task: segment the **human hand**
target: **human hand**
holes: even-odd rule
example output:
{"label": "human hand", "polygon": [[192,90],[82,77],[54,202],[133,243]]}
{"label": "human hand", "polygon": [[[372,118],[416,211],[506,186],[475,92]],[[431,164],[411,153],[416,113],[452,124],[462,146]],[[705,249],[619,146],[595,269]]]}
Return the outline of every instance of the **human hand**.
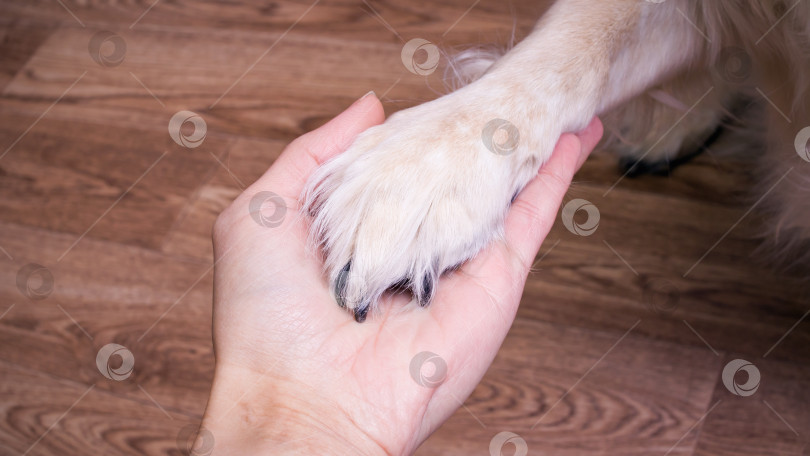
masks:
{"label": "human hand", "polygon": [[[293,141],[268,171],[220,214],[214,229],[215,264],[214,323],[213,327],[216,364],[214,383],[202,425],[213,437],[215,455],[307,452],[319,454],[410,454],[463,403],[489,367],[515,317],[525,281],[535,255],[557,216],[558,208],[572,178],[602,135],[602,125],[596,118],[582,133],[562,135],[550,160],[514,201],[505,223],[505,236],[454,272],[441,278],[432,306],[420,308],[402,294],[387,295],[365,323],[357,324],[351,314],[338,307],[323,275],[320,257],[307,246],[308,226],[306,218],[300,215],[298,198],[310,173],[320,164],[347,148],[358,133],[385,120],[379,100],[370,93],[324,126]],[[257,223],[256,204],[264,199],[277,205],[273,216]],[[438,355],[425,362],[424,351]]]}

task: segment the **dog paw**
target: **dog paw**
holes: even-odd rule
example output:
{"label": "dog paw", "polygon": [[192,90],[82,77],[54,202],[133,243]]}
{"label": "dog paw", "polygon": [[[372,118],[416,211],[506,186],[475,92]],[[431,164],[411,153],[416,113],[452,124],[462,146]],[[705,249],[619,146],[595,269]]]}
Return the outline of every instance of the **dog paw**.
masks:
{"label": "dog paw", "polygon": [[689,142],[682,142],[677,144],[679,149],[672,149],[666,152],[665,158],[656,160],[645,159],[646,153],[639,148],[627,148],[620,152],[619,165],[619,171],[625,175],[632,178],[644,175],[669,176],[674,170],[690,161],[710,148],[722,135],[725,130],[721,123],[712,132],[705,136],[701,144],[694,138]]}
{"label": "dog paw", "polygon": [[363,321],[385,291],[392,288],[410,291],[421,306],[429,304],[435,293],[440,275],[471,258],[501,233],[506,212],[514,197],[537,171],[543,160],[535,153],[527,153],[531,147],[526,134],[514,123],[500,118],[481,105],[464,107],[460,91],[448,96],[392,115],[384,124],[373,127],[357,137],[348,150],[325,163],[311,176],[303,197],[303,212],[312,217],[311,238],[324,254],[325,269],[339,305],[352,311],[357,321]]}

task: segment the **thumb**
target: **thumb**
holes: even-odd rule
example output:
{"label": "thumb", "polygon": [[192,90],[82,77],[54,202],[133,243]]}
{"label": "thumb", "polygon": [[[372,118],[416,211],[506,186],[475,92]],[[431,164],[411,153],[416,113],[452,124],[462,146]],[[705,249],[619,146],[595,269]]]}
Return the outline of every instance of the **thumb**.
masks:
{"label": "thumb", "polygon": [[346,110],[322,126],[298,138],[288,145],[284,151],[266,173],[253,185],[260,190],[271,189],[279,194],[295,198],[300,194],[309,176],[320,164],[349,147],[358,134],[375,125],[382,123],[385,119],[383,107],[372,90],[356,101]]}

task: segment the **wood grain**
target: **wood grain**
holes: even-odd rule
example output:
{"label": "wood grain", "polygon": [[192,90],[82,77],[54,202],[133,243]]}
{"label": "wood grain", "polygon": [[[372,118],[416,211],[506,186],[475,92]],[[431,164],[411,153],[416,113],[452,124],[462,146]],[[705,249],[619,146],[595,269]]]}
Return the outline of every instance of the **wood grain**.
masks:
{"label": "wood grain", "polygon": [[[148,396],[152,391],[145,387],[146,393],[139,391],[140,395],[129,399],[105,392],[94,386],[51,377],[35,371],[0,362],[5,376],[0,388],[4,396],[16,398],[14,403],[4,401],[0,406],[4,418],[0,424],[0,453],[7,454],[53,455],[58,454],[115,454],[127,455],[158,454],[179,456],[186,453],[177,442],[182,430],[188,425],[199,425],[200,416],[189,415],[165,408],[161,410]],[[203,403],[198,409],[201,415]]]}
{"label": "wood grain", "polygon": [[[426,79],[406,71],[399,58],[403,42],[420,36],[450,51],[470,44],[505,43],[525,35],[550,2],[322,0],[304,15],[313,2],[300,0],[270,2],[9,0],[0,6],[0,289],[0,454],[118,454],[181,455],[176,439],[183,427],[200,421],[213,371],[211,331],[211,227],[218,213],[270,166],[291,139],[322,124],[370,89],[382,96],[388,114],[444,94],[443,65]],[[492,367],[469,398],[459,398],[460,409],[417,451],[418,455],[487,454],[491,438],[502,430],[519,434],[534,455],[807,455],[810,447],[808,285],[803,277],[776,272],[757,260],[757,212],[744,216],[754,202],[748,192],[757,166],[756,155],[731,155],[727,139],[669,176],[622,179],[613,155],[597,151],[579,173],[566,199],[586,198],[600,209],[600,226],[591,237],[573,235],[557,220],[534,265],[516,321]],[[751,397],[733,396],[720,379],[724,365],[737,358],[751,361],[763,374],[760,389]],[[198,149],[182,148],[167,135],[167,121],[179,110],[193,110],[206,121],[206,139]],[[106,379],[94,364],[98,349],[109,342],[124,345],[136,362],[131,378],[120,382]],[[89,56],[88,41],[101,29],[120,35],[128,45],[124,61],[115,67],[100,66]],[[55,278],[52,292],[44,300],[30,300],[16,287],[17,272],[30,262],[45,265]]]}
{"label": "wood grain", "polygon": [[[602,333],[521,320],[516,323],[490,371],[466,403],[466,409],[435,434],[422,449],[421,454],[443,454],[444,448],[462,444],[461,454],[473,454],[482,434],[491,437],[504,430],[516,433],[525,439],[532,453],[543,454],[653,454],[660,449],[662,454],[677,442],[706,408],[721,360],[707,350],[651,341],[632,332],[622,339],[623,333]],[[690,454],[695,441],[693,437],[671,454]],[[636,323],[626,317],[627,330]],[[618,341],[618,345],[605,356],[606,352]]]}

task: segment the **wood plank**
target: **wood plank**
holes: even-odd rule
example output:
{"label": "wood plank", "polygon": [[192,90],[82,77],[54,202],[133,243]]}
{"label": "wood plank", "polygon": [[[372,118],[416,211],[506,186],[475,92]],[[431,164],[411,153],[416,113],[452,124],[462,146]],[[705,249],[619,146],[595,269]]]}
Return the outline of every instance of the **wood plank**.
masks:
{"label": "wood plank", "polygon": [[[717,382],[712,401],[718,406],[708,414],[700,429],[701,435],[694,455],[750,456],[806,455],[810,444],[810,410],[807,406],[810,401],[810,390],[807,386],[810,372],[806,363],[798,364],[777,362],[770,359],[750,358],[733,352],[724,359],[724,364],[734,359],[747,359],[756,366],[761,376],[760,386],[752,396],[735,396],[721,381]],[[745,374],[738,374],[737,381],[743,383],[747,381]]]}
{"label": "wood plank", "polygon": [[213,252],[211,240],[211,231],[217,215],[223,210],[247,187],[257,180],[270,166],[286,146],[286,142],[255,139],[238,139],[220,160],[220,164],[207,184],[201,188],[167,237],[162,248],[163,252],[209,262],[213,262]]}
{"label": "wood plank", "polygon": [[[640,332],[654,339],[661,339],[705,348],[702,336],[715,350],[743,352],[762,357],[808,309],[802,302],[804,284],[795,279],[787,278],[738,262],[736,267],[729,267],[727,260],[707,261],[700,274],[684,279],[682,273],[688,263],[669,256],[646,255],[642,248],[622,250],[623,254],[638,272],[638,277],[605,245],[588,245],[575,240],[562,240],[541,260],[527,283],[519,316],[528,319],[562,323],[599,331],[607,329],[621,330],[625,315],[632,315],[652,324],[639,328]],[[805,328],[784,339],[771,356],[805,363],[810,359],[810,332]],[[541,255],[554,245],[548,242]]]}
{"label": "wood plank", "polygon": [[[450,448],[454,454],[486,454],[492,436],[502,431],[514,432],[525,440],[531,454],[577,455],[608,454],[646,455],[666,452],[704,412],[713,390],[720,360],[709,351],[661,342],[653,342],[632,332],[622,339],[623,333],[587,331],[557,324],[541,323],[519,319],[513,327],[490,370],[462,408],[420,448],[417,455],[444,454]],[[669,454],[690,454],[696,439],[692,436],[683,440],[683,447]],[[626,330],[634,325],[633,317],[625,316]]]}
{"label": "wood plank", "polygon": [[[119,66],[106,68],[94,63],[87,49],[93,31],[67,25],[53,34],[6,89],[5,109],[39,115],[86,71],[85,75],[64,98],[72,105],[68,110],[57,106],[48,114],[50,118],[74,118],[76,114],[89,122],[118,125],[165,132],[169,118],[178,110],[191,110],[206,119],[209,139],[223,133],[289,140],[321,124],[369,90],[399,101],[398,108],[435,98],[442,86],[438,70],[429,79],[410,73],[401,62],[401,43],[354,43],[328,36],[308,36],[302,33],[289,33],[264,58],[258,59],[283,35],[279,33],[254,33],[187,29],[120,32],[127,45],[125,59]],[[176,45],[171,47],[163,45],[170,40]]]}
{"label": "wood plank", "polygon": [[45,42],[55,28],[52,23],[40,23],[21,18],[5,18],[0,20],[0,67],[0,93],[37,50],[41,44]]}
{"label": "wood plank", "polygon": [[200,424],[203,402],[194,415],[189,415],[165,408],[161,410],[142,392],[137,399],[125,399],[90,385],[52,378],[37,372],[0,362],[4,380],[0,385],[0,394],[9,399],[0,402],[0,453],[9,454],[50,455],[60,454],[183,455],[177,441],[185,426]]}
{"label": "wood plank", "polygon": [[[145,249],[96,240],[85,240],[59,262],[54,261],[73,240],[73,236],[59,235],[16,225],[2,224],[3,247],[15,260],[0,261],[0,275],[11,279],[0,283],[0,301],[5,315],[0,322],[0,360],[80,383],[95,384],[100,391],[108,390],[129,397],[142,395],[139,385],[147,389],[154,398],[165,407],[187,411],[196,410],[205,401],[213,374],[213,352],[211,342],[212,277],[210,264],[182,261]],[[133,374],[125,381],[110,381],[102,375],[95,362],[99,350],[108,343],[123,344],[135,357]],[[42,300],[28,300],[16,286],[16,275],[23,266],[32,262],[46,266],[53,277],[52,293]]]}
{"label": "wood plank", "polygon": [[[233,2],[226,5],[212,1],[181,1],[156,5],[149,10],[151,3],[123,3],[101,0],[83,2],[64,0],[65,8],[45,0],[12,0],[3,3],[1,11],[8,17],[24,17],[45,21],[59,21],[65,25],[78,25],[80,21],[91,28],[103,25],[126,30],[135,23],[134,30],[187,27],[202,28],[258,33],[270,30],[283,31],[298,20],[307,9],[316,2],[309,0],[291,0],[269,4],[250,2]],[[472,2],[468,0],[451,0],[439,3],[423,0],[406,2],[374,1],[368,2],[384,21],[406,39],[416,36],[431,39],[446,34],[462,43],[496,41],[500,34],[501,41],[508,40],[513,26],[523,30],[530,28],[550,3],[549,1],[505,3],[495,0]],[[389,30],[364,2],[353,0],[321,0],[295,27],[309,34],[324,32],[357,40],[397,40],[396,35]]]}
{"label": "wood plank", "polygon": [[[4,177],[0,183],[0,210],[5,221],[73,234],[76,241],[83,235],[153,248],[157,248],[194,191],[218,165],[210,153],[226,147],[227,142],[209,137],[198,149],[185,149],[174,143],[166,132],[124,129],[73,120],[57,120],[49,117],[42,120],[8,152],[0,163]],[[0,144],[10,144],[37,119],[25,116],[15,116],[7,112],[0,115]],[[66,104],[53,108],[70,110]]]}

